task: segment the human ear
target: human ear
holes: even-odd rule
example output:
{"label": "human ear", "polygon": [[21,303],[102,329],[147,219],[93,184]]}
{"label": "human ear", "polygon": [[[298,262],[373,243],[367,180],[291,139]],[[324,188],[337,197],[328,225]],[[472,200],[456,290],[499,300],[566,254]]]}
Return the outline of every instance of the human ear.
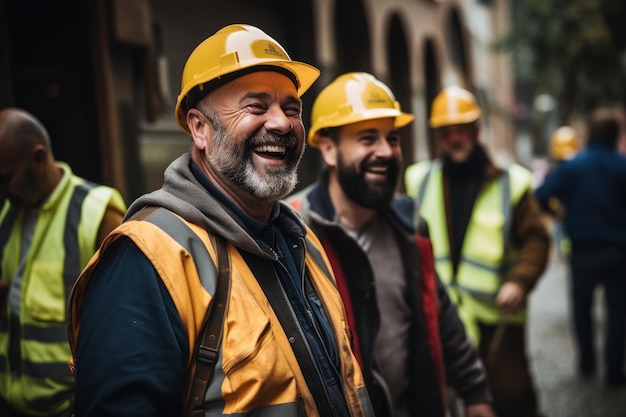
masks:
{"label": "human ear", "polygon": [[213,137],[213,126],[206,116],[196,109],[190,109],[187,114],[186,121],[195,147],[202,150],[206,148],[208,141]]}
{"label": "human ear", "polygon": [[46,147],[44,145],[38,144],[32,150],[32,154],[31,161],[38,167],[45,165],[48,159],[48,151]]}
{"label": "human ear", "polygon": [[337,164],[337,144],[333,140],[326,136],[322,136],[319,140],[318,145],[318,149],[319,149],[323,159],[326,166],[331,167],[335,167]]}

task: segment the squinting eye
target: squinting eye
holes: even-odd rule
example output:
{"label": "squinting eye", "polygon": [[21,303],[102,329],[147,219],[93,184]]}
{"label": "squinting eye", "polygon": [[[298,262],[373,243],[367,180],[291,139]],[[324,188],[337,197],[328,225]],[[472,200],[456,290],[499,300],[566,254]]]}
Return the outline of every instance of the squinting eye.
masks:
{"label": "squinting eye", "polygon": [[296,117],[301,115],[301,109],[297,107],[289,107],[291,108],[286,108],[283,110],[286,115],[290,117]]}
{"label": "squinting eye", "polygon": [[259,102],[251,102],[244,105],[246,110],[254,114],[261,114],[267,111],[267,106]]}

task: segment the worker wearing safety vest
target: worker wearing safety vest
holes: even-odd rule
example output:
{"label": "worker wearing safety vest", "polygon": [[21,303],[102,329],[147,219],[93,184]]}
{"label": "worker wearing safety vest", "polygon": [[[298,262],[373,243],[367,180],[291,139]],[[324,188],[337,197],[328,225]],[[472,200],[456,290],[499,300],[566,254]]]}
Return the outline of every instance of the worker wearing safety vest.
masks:
{"label": "worker wearing safety vest", "polygon": [[[278,42],[255,26],[235,24],[224,27],[199,44],[185,63],[175,115],[182,130],[192,138],[191,150],[177,158],[165,171],[163,188],[137,198],[129,208],[125,222],[111,234],[78,280],[70,297],[69,330],[77,388],[76,415],[168,417],[186,415],[366,417],[374,416],[360,367],[351,349],[351,334],[330,264],[320,242],[291,207],[280,200],[292,191],[297,182],[297,169],[305,144],[301,96],[319,76],[319,70],[305,63],[292,60]],[[222,331],[214,331],[214,319],[207,328],[208,342],[201,336],[206,314],[217,310],[223,313]],[[214,365],[209,376],[195,374],[208,359]],[[224,301],[216,297],[229,292]],[[195,388],[202,379],[201,390]]]}
{"label": "worker wearing safety vest", "polygon": [[[370,396],[377,416],[396,417],[442,417],[449,414],[444,404],[449,397],[455,411],[458,406],[447,393],[457,393],[462,400],[466,417],[494,417],[486,375],[482,362],[440,280],[436,278],[431,243],[414,226],[427,227],[423,221],[415,222],[413,200],[396,192],[401,173],[402,158],[400,129],[413,121],[414,115],[403,111],[390,88],[368,72],[351,72],[340,75],[320,92],[312,106],[312,121],[308,137],[309,145],[320,150],[326,166],[319,180],[287,199],[319,237],[330,259],[353,332],[355,354],[361,364]],[[444,383],[455,390],[445,390]]]}
{"label": "worker wearing safety vest", "polygon": [[451,298],[456,304],[468,331],[478,345],[485,364],[494,399],[494,407],[499,417],[538,417],[538,404],[526,354],[525,336],[527,317],[526,311],[528,296],[545,270],[548,258],[550,238],[531,188],[531,173],[521,165],[513,164],[506,168],[496,166],[479,140],[479,120],[482,112],[473,94],[457,86],[445,87],[435,98],[431,108],[430,123],[443,153],[442,159],[418,162],[409,166],[405,172],[406,193],[417,199],[419,214],[427,221],[434,250],[437,273],[447,286]]}
{"label": "worker wearing safety vest", "polygon": [[74,380],[67,365],[70,353],[67,337],[66,304],[72,285],[105,236],[121,223],[126,206],[119,192],[111,187],[91,183],[73,174],[70,165],[54,160],[46,129],[34,116],[20,109],[10,108],[0,111],[0,201],[4,199],[4,204],[0,204],[0,326],[0,415],[4,417],[42,416],[66,416],[71,414],[74,391]]}

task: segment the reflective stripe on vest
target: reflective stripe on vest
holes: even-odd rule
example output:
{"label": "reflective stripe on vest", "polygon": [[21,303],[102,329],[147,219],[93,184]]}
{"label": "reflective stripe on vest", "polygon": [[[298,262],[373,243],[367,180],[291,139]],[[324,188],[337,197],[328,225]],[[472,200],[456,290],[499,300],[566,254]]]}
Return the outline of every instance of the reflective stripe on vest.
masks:
{"label": "reflective stripe on vest", "polygon": [[185,223],[172,213],[166,210],[158,209],[144,220],[159,227],[180,245],[191,254],[202,285],[212,296],[215,292],[217,281],[217,271],[216,266],[202,241],[198,237]]}
{"label": "reflective stripe on vest", "polygon": [[[67,329],[64,321],[53,323],[46,323],[46,327],[27,322],[22,324],[22,330],[12,332],[9,350],[12,354],[8,359],[10,361],[13,374],[18,376],[24,373],[26,376],[60,378],[69,376],[65,360],[58,363],[38,363],[33,360],[37,358],[22,358],[20,354],[20,343],[33,344],[41,342],[45,344],[58,343],[65,343],[67,339]],[[71,288],[81,269],[80,260],[80,251],[76,232],[81,218],[80,213],[82,204],[89,190],[93,188],[94,184],[85,183],[75,187],[69,201],[64,219],[63,246],[66,254],[62,260],[62,273],[64,290],[63,294],[69,294]],[[8,316],[4,315],[0,327],[0,332],[5,333],[15,326],[20,326],[21,311],[12,311],[10,325]],[[2,229],[12,229],[18,216],[12,215],[13,210],[9,210],[6,221],[2,225]],[[4,352],[0,351],[2,371],[6,371]],[[23,277],[23,286],[28,285],[27,277]],[[8,241],[7,235],[7,241],[3,242],[2,250]],[[32,346],[33,349],[38,350],[36,346]],[[42,369],[38,370],[39,365]]]}
{"label": "reflective stripe on vest", "polygon": [[[211,399],[206,403],[205,414],[214,416],[232,415],[250,410],[265,416],[318,415],[316,404],[292,350],[291,343],[270,306],[255,276],[237,248],[228,244],[232,269],[231,294],[238,302],[229,305],[224,329],[224,338],[205,398]],[[69,341],[75,353],[81,308],[90,277],[106,250],[119,238],[130,238],[152,263],[168,290],[181,319],[189,345],[188,354],[191,362],[205,311],[212,301],[210,295],[200,282],[199,272],[188,250],[191,246],[182,238],[177,241],[158,225],[154,222],[129,219],[109,235],[82,273],[73,289],[69,306]],[[334,284],[332,272],[328,270],[325,255],[316,236],[308,232],[306,245],[311,244],[316,250],[307,251],[306,263],[313,284],[323,297],[321,301],[331,314],[333,329],[337,340],[342,363],[342,374],[346,399],[354,417],[372,415],[362,375],[351,352],[349,334],[345,321],[337,319],[342,317],[343,304]],[[193,231],[214,260],[215,251],[206,230],[198,225],[190,223],[176,215],[172,214]],[[332,274],[322,276],[324,270]],[[271,396],[262,394],[271,391]]]}
{"label": "reflective stripe on vest", "polygon": [[[66,363],[71,354],[67,341],[66,300],[76,279],[89,258],[93,255],[99,229],[106,207],[110,204],[123,212],[126,208],[119,192],[109,187],[87,182],[81,178],[74,176],[67,165],[60,163],[65,169],[64,176],[48,201],[43,205],[35,227],[28,263],[24,267],[19,297],[20,310],[11,312],[8,304],[0,322],[0,395],[7,398],[13,408],[25,414],[56,415],[69,408],[74,388],[74,381]],[[12,208],[4,209],[0,218],[0,245],[2,276],[10,279],[15,276],[19,267],[22,235],[21,226],[23,213]],[[89,209],[101,205],[97,211]]]}
{"label": "reflective stripe on vest", "polygon": [[[477,198],[466,233],[456,274],[454,275],[449,246],[446,216],[444,204],[442,168],[439,163],[422,162],[417,164],[407,174],[407,191],[416,197],[420,215],[428,222],[434,247],[437,270],[442,280],[449,288],[452,300],[458,304],[460,296],[464,293],[471,296],[472,307],[472,314],[488,322],[498,321],[501,310],[494,305],[495,296],[502,282],[506,279],[514,253],[514,248],[509,247],[513,208],[530,185],[530,177],[525,168],[515,165],[504,171],[498,180],[489,183]],[[523,320],[523,312],[512,320]],[[439,186],[428,186],[435,183]]]}

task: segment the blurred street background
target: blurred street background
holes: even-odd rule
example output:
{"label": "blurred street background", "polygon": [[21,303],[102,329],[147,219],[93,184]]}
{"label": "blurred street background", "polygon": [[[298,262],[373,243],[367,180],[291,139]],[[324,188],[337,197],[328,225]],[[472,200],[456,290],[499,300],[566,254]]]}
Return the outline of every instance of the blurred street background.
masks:
{"label": "blurred street background", "polygon": [[[304,125],[309,125],[312,100],[334,76],[351,71],[369,71],[392,87],[403,110],[416,114],[415,122],[402,129],[404,164],[438,156],[439,149],[429,124],[429,104],[442,86],[456,83],[476,93],[484,112],[481,136],[499,162],[518,162],[534,170],[538,182],[550,168],[549,137],[559,125],[572,125],[585,138],[583,119],[595,106],[608,102],[619,105],[624,116],[620,152],[626,151],[626,0],[233,0],[227,2],[192,0],[63,0],[56,2],[37,0],[0,0],[0,107],[19,106],[36,115],[49,129],[56,159],[70,163],[78,175],[119,189],[128,202],[161,186],[165,167],[189,147],[189,137],[178,128],[173,113],[185,59],[201,40],[228,23],[254,23],[273,35],[290,53],[291,58],[313,64],[321,70],[321,77],[304,97]],[[550,267],[531,298],[530,353],[545,417],[626,417],[626,389],[608,391],[602,384],[601,374],[589,382],[577,378],[568,309],[568,281],[564,262],[554,255]],[[300,166],[300,189],[317,178],[322,163],[318,151],[309,147]],[[597,304],[598,325],[602,325],[604,313]]]}
{"label": "blurred street background", "polygon": [[[119,189],[127,201],[161,186],[163,169],[189,147],[189,137],[178,128],[173,114],[185,59],[197,44],[227,23],[249,23],[263,28],[288,50],[292,59],[308,62],[321,70],[321,77],[303,97],[305,127],[309,128],[312,99],[338,74],[353,71],[368,71],[390,86],[403,110],[415,114],[415,122],[401,130],[404,165],[438,156],[439,149],[428,123],[431,99],[446,85],[457,84],[475,93],[484,112],[480,135],[499,163],[517,162],[543,172],[551,162],[548,145],[552,132],[562,124],[572,125],[584,139],[584,116],[595,107],[606,102],[620,106],[626,121],[626,2],[622,0],[297,0],[230,0],[226,2],[193,0],[63,0],[59,3],[39,0],[0,0],[0,107],[19,106],[31,112],[48,127],[57,159],[69,163],[78,175]],[[308,149],[300,166],[300,189],[316,180],[322,164],[318,150]],[[621,137],[620,150],[626,154],[626,126]]]}
{"label": "blurred street background", "polygon": [[[529,344],[529,353],[542,408],[546,417],[626,417],[626,387],[616,388],[606,388],[602,380],[602,366],[594,379],[584,380],[578,377],[576,370],[576,364],[568,301],[569,282],[567,265],[553,247],[550,265],[530,299]],[[603,292],[597,291],[595,301],[596,345],[601,358],[604,316],[601,300]]]}

